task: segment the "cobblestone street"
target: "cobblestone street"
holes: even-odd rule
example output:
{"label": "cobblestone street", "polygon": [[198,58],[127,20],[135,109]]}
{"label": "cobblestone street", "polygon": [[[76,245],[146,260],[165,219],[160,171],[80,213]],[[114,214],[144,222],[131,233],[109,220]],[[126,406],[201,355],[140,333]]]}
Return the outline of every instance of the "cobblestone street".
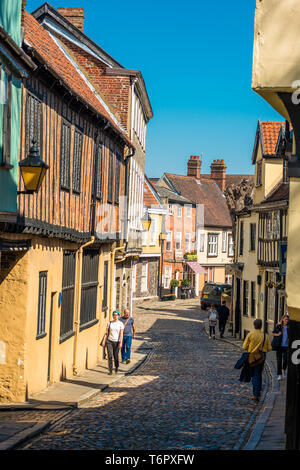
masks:
{"label": "cobblestone street", "polygon": [[[250,400],[252,389],[251,384],[241,386],[238,380],[239,372],[232,367],[240,356],[240,350],[229,343],[209,339],[203,330],[202,320],[206,317],[205,312],[201,312],[198,306],[199,300],[189,302],[183,301],[146,304],[136,308],[135,317],[138,336],[152,343],[154,348],[146,362],[131,375],[127,376],[100,394],[83,408],[74,410],[66,417],[55,424],[40,436],[23,445],[22,449],[36,449],[47,450],[62,449],[66,450],[77,449],[152,449],[235,449],[245,442],[250,431],[248,424],[261,407]],[[265,386],[268,385],[268,376],[265,371],[264,378]]]}

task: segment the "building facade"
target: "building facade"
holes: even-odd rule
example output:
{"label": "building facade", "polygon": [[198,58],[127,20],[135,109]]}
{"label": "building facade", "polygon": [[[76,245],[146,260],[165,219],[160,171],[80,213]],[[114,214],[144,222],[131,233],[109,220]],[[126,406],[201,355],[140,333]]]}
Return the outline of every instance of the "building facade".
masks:
{"label": "building facade", "polygon": [[84,33],[84,8],[61,8],[55,9],[46,3],[34,11],[33,15],[49,32],[63,49],[73,62],[79,73],[83,74],[93,92],[102,98],[106,106],[113,114],[121,127],[131,140],[134,146],[134,150],[126,161],[126,185],[125,198],[122,203],[124,215],[123,222],[125,236],[123,249],[118,250],[114,271],[114,292],[119,293],[113,296],[113,308],[121,311],[125,308],[132,308],[132,295],[129,287],[132,283],[132,268],[134,260],[142,253],[141,238],[141,221],[143,210],[143,197],[147,125],[153,114],[146,88],[141,72],[137,70],[128,70],[96,44]]}
{"label": "building facade", "polygon": [[[13,116],[20,120],[19,133],[13,134],[13,145],[21,139],[18,155],[13,150],[14,166],[26,157],[34,139],[42,159],[49,167],[41,187],[37,193],[27,194],[18,172],[17,185],[14,189],[16,210],[11,206],[3,206],[6,218],[1,220],[1,231],[0,336],[1,353],[0,376],[1,381],[0,402],[23,401],[46,387],[48,383],[71,377],[96,364],[102,356],[100,341],[116,301],[114,295],[116,267],[127,246],[127,206],[123,204],[128,192],[128,162],[136,149],[126,129],[99,95],[95,93],[88,79],[79,69],[62,44],[30,14],[24,12],[24,37],[21,50],[16,50],[29,71],[21,76],[20,109],[15,106]],[[29,72],[36,69],[34,76]]]}

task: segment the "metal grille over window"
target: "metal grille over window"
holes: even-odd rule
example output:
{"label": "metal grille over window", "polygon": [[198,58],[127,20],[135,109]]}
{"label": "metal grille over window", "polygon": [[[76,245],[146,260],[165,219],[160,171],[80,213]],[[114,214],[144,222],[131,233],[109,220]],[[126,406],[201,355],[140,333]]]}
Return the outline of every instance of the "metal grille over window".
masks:
{"label": "metal grille over window", "polygon": [[98,142],[100,143],[96,143],[95,150],[95,190],[94,188],[96,198],[101,200],[102,188],[102,164],[103,150],[103,146],[102,142]]}
{"label": "metal grille over window", "polygon": [[26,103],[26,156],[29,152],[30,148],[32,144],[32,140],[35,139],[41,155],[42,157],[42,102],[35,96],[29,93],[28,92]]}
{"label": "metal grille over window", "polygon": [[104,271],[103,290],[103,295],[102,306],[102,310],[106,312],[105,315],[106,316],[107,314],[106,309],[107,311],[108,303],[107,304],[108,296],[108,261],[105,261],[104,264]]}
{"label": "metal grille over window", "polygon": [[3,81],[0,80],[1,85],[0,102],[0,109],[3,108],[2,115],[2,163],[10,163],[10,138],[11,116],[11,75],[4,70],[2,71],[3,77]]}
{"label": "metal grille over window", "polygon": [[64,251],[63,258],[63,274],[62,279],[61,314],[61,318],[60,333],[61,339],[68,334],[73,331],[73,321],[74,299],[75,268],[76,264],[76,256],[74,251]]}
{"label": "metal grille over window", "polygon": [[37,332],[37,337],[44,335],[45,331],[45,323],[46,303],[47,281],[47,272],[40,272],[39,275],[39,289],[38,310]]}
{"label": "metal grille over window", "polygon": [[81,133],[75,130],[74,137],[74,143],[73,164],[73,191],[77,193],[80,193],[81,181],[81,172],[82,150],[82,145],[83,137]]}
{"label": "metal grille over window", "polygon": [[95,250],[84,250],[83,254],[82,269],[81,303],[80,318],[80,324],[81,326],[90,322],[96,319],[97,296],[98,284],[98,274],[99,256],[99,252]]}
{"label": "metal grille over window", "polygon": [[115,178],[115,199],[114,201],[117,205],[119,202],[120,182],[120,178],[121,162],[121,156],[117,152],[116,157]]}
{"label": "metal grille over window", "polygon": [[65,123],[62,123],[61,142],[61,167],[60,172],[61,184],[61,188],[69,190],[70,188],[70,136],[71,130],[70,126]]}
{"label": "metal grille over window", "polygon": [[114,162],[115,156],[112,150],[110,150],[109,153],[109,161],[108,180],[107,200],[110,203],[112,203],[113,199],[113,180],[114,166]]}

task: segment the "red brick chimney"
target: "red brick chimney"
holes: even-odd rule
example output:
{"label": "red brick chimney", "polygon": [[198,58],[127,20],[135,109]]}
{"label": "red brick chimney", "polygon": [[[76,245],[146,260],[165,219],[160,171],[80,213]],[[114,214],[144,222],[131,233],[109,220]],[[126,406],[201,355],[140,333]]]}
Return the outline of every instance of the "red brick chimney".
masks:
{"label": "red brick chimney", "polygon": [[190,156],[190,158],[187,164],[187,176],[192,176],[196,178],[198,180],[200,180],[201,172],[201,163],[202,163],[199,157],[200,156]]}
{"label": "red brick chimney", "polygon": [[62,7],[57,8],[57,10],[61,15],[62,15],[70,22],[82,32],[83,32],[84,16],[84,9],[82,8]]}
{"label": "red brick chimney", "polygon": [[217,183],[220,188],[222,192],[224,192],[226,184],[226,169],[227,167],[223,159],[217,159],[219,160],[214,160],[212,164],[211,165],[211,178]]}

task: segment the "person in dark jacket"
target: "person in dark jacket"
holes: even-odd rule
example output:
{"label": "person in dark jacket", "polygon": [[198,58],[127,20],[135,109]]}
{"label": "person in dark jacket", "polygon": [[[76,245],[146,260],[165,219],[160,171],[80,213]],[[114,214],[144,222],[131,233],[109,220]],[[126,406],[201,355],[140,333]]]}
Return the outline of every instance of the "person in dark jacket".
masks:
{"label": "person in dark jacket", "polygon": [[277,363],[277,376],[278,381],[282,380],[282,374],[285,378],[288,360],[288,330],[289,316],[285,314],[282,318],[280,323],[276,325],[273,332],[273,336],[281,336],[281,342],[279,347],[276,351]]}
{"label": "person in dark jacket", "polygon": [[227,306],[225,301],[223,301],[221,306],[219,307],[218,311],[219,323],[219,327],[220,337],[223,338],[227,321],[229,316],[229,310]]}

